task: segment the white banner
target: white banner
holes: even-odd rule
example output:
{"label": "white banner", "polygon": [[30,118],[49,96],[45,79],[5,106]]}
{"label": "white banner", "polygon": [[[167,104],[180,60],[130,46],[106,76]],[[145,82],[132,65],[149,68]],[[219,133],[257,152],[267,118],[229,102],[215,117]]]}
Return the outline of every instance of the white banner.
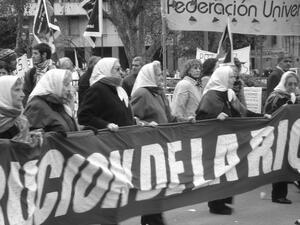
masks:
{"label": "white banner", "polygon": [[18,58],[17,59],[16,71],[18,76],[21,77],[23,77],[24,76],[26,71],[28,71],[30,67],[29,67],[30,65],[26,54],[23,55]]}
{"label": "white banner", "polygon": [[[238,58],[241,62],[245,62],[246,63],[242,64],[242,68],[241,73],[248,74],[250,74],[250,46],[244,48],[233,50],[233,57],[234,57]],[[201,50],[202,49],[197,48],[196,57],[196,59],[198,59],[203,63],[206,59],[211,58],[215,58],[217,55],[217,53]]]}
{"label": "white banner", "polygon": [[227,18],[229,17],[231,22],[231,32],[236,33],[260,35],[300,35],[300,0],[215,0],[161,0],[166,12],[166,16],[168,27],[173,30],[192,30],[211,31],[222,32],[227,22]]}

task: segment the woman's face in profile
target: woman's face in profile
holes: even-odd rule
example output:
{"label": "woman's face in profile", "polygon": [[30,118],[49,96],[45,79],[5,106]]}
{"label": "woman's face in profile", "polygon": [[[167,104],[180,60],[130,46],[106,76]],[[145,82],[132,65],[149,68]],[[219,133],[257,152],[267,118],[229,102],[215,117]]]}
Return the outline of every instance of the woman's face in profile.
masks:
{"label": "woman's face in profile", "polygon": [[62,99],[65,100],[70,100],[68,99],[72,98],[72,84],[71,86],[72,80],[72,73],[70,71],[66,71],[66,72],[63,82]]}
{"label": "woman's face in profile", "polygon": [[287,92],[290,93],[295,93],[296,89],[298,85],[298,80],[293,76],[291,76],[286,79],[285,87]]}
{"label": "woman's face in profile", "polygon": [[23,85],[22,81],[18,79],[14,85],[13,85],[11,89],[12,105],[17,108],[22,108],[23,105],[22,102],[24,98]]}
{"label": "woman's face in profile", "polygon": [[230,72],[228,76],[229,76],[228,79],[228,88],[232,89],[235,81],[236,81],[236,74],[233,70],[232,72]]}
{"label": "woman's face in profile", "polygon": [[121,66],[119,62],[120,61],[116,61],[113,66],[111,70],[111,75],[114,77],[121,77]]}

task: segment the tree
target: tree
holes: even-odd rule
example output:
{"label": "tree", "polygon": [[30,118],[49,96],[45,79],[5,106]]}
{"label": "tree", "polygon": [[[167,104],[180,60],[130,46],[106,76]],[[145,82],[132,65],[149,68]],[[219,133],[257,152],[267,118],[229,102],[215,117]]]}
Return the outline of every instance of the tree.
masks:
{"label": "tree", "polygon": [[104,11],[104,17],[108,18],[112,22],[116,28],[121,39],[123,43],[126,55],[130,64],[134,56],[138,55],[144,57],[147,61],[151,61],[154,55],[161,46],[161,24],[160,1],[156,0],[148,1],[150,0],[111,0],[107,2],[109,6],[109,10]]}

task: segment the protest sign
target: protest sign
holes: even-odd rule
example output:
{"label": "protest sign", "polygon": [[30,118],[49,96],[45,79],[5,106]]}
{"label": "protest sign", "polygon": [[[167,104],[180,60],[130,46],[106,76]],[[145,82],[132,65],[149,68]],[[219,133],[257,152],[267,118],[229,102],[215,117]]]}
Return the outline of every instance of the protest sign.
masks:
{"label": "protest sign", "polygon": [[[245,62],[246,63],[242,64],[241,73],[246,74],[250,74],[250,46],[239,49],[233,50],[233,57],[237,57],[241,62]],[[202,49],[197,48],[196,55],[196,59],[198,59],[203,63],[206,59],[211,58],[215,58],[217,57],[217,53],[201,50]]]}
{"label": "protest sign", "polygon": [[223,121],[213,119],[201,121],[193,124],[189,123],[168,124],[155,127],[140,127],[136,126],[120,128],[119,132],[101,131],[97,134],[88,131],[68,133],[67,138],[57,133],[46,133],[42,148],[31,149],[24,144],[0,139],[0,224],[10,225],[14,224],[57,225],[71,224],[75,225],[104,224],[116,223],[134,216],[152,214],[175,208],[243,193],[268,183],[300,180],[300,167],[299,146],[300,106],[293,105],[281,108],[271,120],[264,118],[229,118]]}
{"label": "protest sign", "polygon": [[300,35],[300,0],[291,0],[287,1],[281,0],[249,0],[245,1],[239,0],[205,0],[160,0],[164,2],[168,27],[173,30],[192,30],[211,31],[222,32],[227,22],[227,18],[229,17],[232,25],[231,29],[233,33],[237,33],[259,35]]}
{"label": "protest sign", "polygon": [[27,56],[27,54],[25,54],[17,58],[16,71],[18,76],[20,77],[24,77],[26,71],[28,71],[30,67],[29,62]]}
{"label": "protest sign", "polygon": [[247,105],[247,109],[248,109],[254,112],[258,113],[262,113],[262,87],[244,87],[244,92],[245,100]]}

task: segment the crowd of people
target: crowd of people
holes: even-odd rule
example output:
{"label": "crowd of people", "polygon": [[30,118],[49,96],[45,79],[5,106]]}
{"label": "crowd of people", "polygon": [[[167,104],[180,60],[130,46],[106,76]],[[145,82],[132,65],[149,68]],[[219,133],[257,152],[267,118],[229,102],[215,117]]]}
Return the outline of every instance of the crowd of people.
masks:
{"label": "crowd of people", "polygon": [[[269,76],[267,86],[268,97],[262,114],[255,113],[248,110],[243,92],[244,84],[240,76],[242,62],[235,58],[232,65],[222,65],[216,58],[208,59],[202,64],[198,59],[191,59],[186,62],[181,73],[181,79],[176,85],[171,104],[168,100],[164,91],[164,82],[160,61],[145,63],[142,57],[138,56],[133,59],[129,73],[124,79],[121,75],[121,67],[119,59],[111,57],[101,58],[95,55],[89,58],[87,69],[79,79],[77,90],[72,85],[72,75],[75,67],[69,58],[61,58],[55,65],[51,59],[51,48],[44,42],[33,47],[32,52],[33,68],[26,72],[24,77],[12,76],[15,66],[16,57],[13,51],[0,52],[0,138],[14,139],[35,146],[40,143],[41,132],[47,132],[52,131],[62,133],[84,129],[107,129],[116,133],[121,126],[141,125],[156,126],[160,124],[175,122],[192,122],[213,118],[224,120],[229,117],[265,117],[270,118],[272,113],[288,104],[294,104],[299,103],[299,79],[296,73],[289,71],[292,61],[290,56],[280,58],[277,66]],[[210,213],[228,215],[232,214],[233,208],[227,205],[233,203],[233,196],[228,198],[212,200],[208,204]],[[289,204],[293,203],[287,197],[287,188],[288,182],[273,183],[272,198],[273,203]],[[141,225],[161,225],[165,224],[162,213],[149,215],[142,215],[141,220]],[[78,91],[79,107],[75,107],[76,98],[75,91]]]}

